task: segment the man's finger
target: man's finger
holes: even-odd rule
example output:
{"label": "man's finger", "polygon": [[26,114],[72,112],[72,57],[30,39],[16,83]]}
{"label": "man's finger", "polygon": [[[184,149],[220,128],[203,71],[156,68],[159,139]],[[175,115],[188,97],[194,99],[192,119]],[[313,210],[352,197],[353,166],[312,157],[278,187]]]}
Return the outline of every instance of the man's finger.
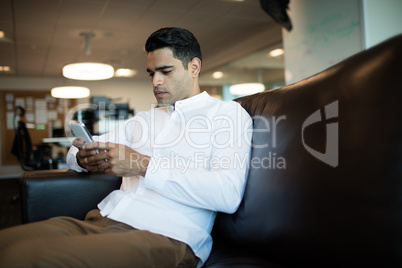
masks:
{"label": "man's finger", "polygon": [[80,149],[78,153],[77,152],[77,157],[82,158],[95,155],[96,154],[96,150],[86,150]]}
{"label": "man's finger", "polygon": [[101,146],[104,144],[100,142],[93,142],[91,143],[85,144],[83,147],[83,149],[88,150],[98,149],[100,145]]}
{"label": "man's finger", "polygon": [[107,143],[99,142],[91,142],[93,143],[86,144],[83,148],[86,150],[96,149],[99,150],[108,150],[116,147],[116,144],[108,142]]}
{"label": "man's finger", "polygon": [[74,139],[72,143],[75,147],[80,148],[83,146],[84,146],[85,143],[84,139],[80,138],[75,138],[77,139]]}

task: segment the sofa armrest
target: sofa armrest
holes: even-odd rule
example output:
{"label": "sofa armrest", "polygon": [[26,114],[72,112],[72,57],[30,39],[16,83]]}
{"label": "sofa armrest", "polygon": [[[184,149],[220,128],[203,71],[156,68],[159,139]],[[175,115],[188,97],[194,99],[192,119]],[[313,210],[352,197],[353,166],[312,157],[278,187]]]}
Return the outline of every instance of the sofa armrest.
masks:
{"label": "sofa armrest", "polygon": [[98,203],[112,191],[120,188],[121,182],[121,178],[113,175],[108,175],[100,172],[82,173],[78,173],[71,170],[65,169],[63,170],[29,171],[22,174],[20,186],[22,206],[22,223],[28,223],[43,220],[57,216],[68,216],[80,219],[84,219],[86,213],[92,209],[96,208]]}

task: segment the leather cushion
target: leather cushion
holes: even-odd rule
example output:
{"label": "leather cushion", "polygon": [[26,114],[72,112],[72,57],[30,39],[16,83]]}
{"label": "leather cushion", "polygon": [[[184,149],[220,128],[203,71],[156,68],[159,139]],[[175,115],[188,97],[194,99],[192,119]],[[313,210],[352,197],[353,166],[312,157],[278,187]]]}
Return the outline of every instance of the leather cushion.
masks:
{"label": "leather cushion", "polygon": [[[261,148],[253,147],[252,159],[271,158],[271,166],[260,167],[252,165],[243,202],[237,212],[232,215],[220,213],[217,217],[212,237],[217,241],[245,249],[251,248],[263,255],[269,252],[276,259],[291,265],[297,265],[302,261],[329,266],[361,264],[367,266],[384,265],[391,263],[402,265],[401,257],[402,241],[402,198],[400,198],[402,186],[402,170],[400,166],[402,159],[402,80],[400,76],[402,68],[402,35],[354,56],[314,76],[285,87],[242,98],[238,100],[254,119],[253,144],[268,146]],[[327,126],[338,127],[328,133],[338,132],[336,144],[338,164],[334,167],[314,157],[306,148],[310,148],[322,154],[326,153]],[[320,118],[333,117],[308,125],[302,125],[317,111]],[[272,165],[275,156],[277,164],[281,157],[287,164],[283,170]],[[328,104],[333,104],[332,109],[324,110]]]}

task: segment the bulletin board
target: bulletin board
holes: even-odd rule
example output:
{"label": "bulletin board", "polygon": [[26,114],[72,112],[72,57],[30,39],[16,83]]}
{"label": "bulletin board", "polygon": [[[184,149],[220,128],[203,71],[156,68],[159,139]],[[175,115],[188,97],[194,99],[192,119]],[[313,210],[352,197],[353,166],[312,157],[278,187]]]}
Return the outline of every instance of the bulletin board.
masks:
{"label": "bulletin board", "polygon": [[[26,125],[33,145],[41,143],[44,138],[52,137],[52,131],[54,127],[59,128],[63,128],[64,120],[64,99],[58,99],[51,97],[49,90],[38,91],[4,90],[0,90],[1,144],[2,164],[18,164],[18,158],[11,153],[15,135],[14,124],[19,120],[23,121]],[[16,122],[14,122],[14,114],[17,106],[22,106],[25,110],[25,116],[15,120]],[[73,108],[76,104],[76,100],[66,100],[68,109]]]}

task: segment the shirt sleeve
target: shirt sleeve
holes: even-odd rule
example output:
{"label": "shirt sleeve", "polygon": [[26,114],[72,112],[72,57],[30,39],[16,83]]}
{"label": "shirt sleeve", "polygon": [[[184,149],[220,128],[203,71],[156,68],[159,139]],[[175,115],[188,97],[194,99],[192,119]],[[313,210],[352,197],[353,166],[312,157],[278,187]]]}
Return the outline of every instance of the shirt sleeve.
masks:
{"label": "shirt sleeve", "polygon": [[214,148],[208,163],[208,167],[204,169],[188,169],[184,172],[176,168],[172,165],[168,168],[161,168],[159,164],[159,159],[156,155],[151,158],[144,180],[145,186],[171,199],[189,206],[215,211],[219,211],[227,213],[234,213],[237,209],[243,197],[248,171],[251,145],[252,127],[251,119],[248,114],[244,111],[244,117],[247,122],[241,133],[234,137],[232,145],[224,148]]}

